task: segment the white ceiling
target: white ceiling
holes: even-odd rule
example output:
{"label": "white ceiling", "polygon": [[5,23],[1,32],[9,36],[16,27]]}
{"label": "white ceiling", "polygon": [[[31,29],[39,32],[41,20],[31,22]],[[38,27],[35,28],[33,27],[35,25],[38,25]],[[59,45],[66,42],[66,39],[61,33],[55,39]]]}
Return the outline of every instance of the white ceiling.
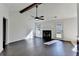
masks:
{"label": "white ceiling", "polygon": [[[62,19],[67,18],[77,17],[77,5],[74,3],[43,3],[45,4],[41,4],[38,9],[38,15],[40,16],[41,15],[45,16],[46,19],[53,19],[55,15],[56,16],[57,16],[58,19]],[[17,11],[18,12],[24,8],[31,4],[32,3],[15,3],[17,4],[13,3],[9,3],[11,4],[5,4],[9,9],[11,11]],[[35,15],[35,8],[32,9],[24,13],[25,14],[29,13],[29,16],[32,15],[36,16]]]}

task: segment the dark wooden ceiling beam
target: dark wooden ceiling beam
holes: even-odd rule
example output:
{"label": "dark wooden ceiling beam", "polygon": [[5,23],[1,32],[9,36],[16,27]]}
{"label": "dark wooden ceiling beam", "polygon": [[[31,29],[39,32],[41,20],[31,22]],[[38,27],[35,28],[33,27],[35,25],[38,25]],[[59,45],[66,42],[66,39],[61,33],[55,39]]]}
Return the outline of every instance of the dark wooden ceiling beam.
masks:
{"label": "dark wooden ceiling beam", "polygon": [[29,10],[33,8],[37,5],[43,4],[41,3],[34,3],[25,8],[20,11],[20,13],[24,13],[24,12]]}

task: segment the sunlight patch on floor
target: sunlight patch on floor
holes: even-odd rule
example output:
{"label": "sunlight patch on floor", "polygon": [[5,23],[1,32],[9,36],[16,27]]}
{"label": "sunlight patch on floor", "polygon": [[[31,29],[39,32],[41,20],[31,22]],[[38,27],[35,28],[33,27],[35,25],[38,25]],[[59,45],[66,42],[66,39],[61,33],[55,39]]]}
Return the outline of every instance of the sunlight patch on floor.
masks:
{"label": "sunlight patch on floor", "polygon": [[28,33],[27,37],[25,37],[26,40],[34,38],[33,37],[33,30],[31,30],[29,34]]}

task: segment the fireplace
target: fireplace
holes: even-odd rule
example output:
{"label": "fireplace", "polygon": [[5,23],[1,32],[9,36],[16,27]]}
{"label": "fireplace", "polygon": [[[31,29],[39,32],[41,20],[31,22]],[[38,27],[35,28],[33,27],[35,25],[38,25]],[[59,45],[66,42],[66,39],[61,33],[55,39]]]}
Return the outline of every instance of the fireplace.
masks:
{"label": "fireplace", "polygon": [[46,42],[53,40],[51,38],[51,30],[43,30],[43,37],[42,35],[44,42]]}

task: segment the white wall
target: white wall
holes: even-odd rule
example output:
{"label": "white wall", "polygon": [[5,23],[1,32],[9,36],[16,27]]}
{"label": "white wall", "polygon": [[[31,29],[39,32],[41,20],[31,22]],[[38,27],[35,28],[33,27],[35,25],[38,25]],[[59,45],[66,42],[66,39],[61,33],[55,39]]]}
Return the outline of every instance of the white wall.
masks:
{"label": "white wall", "polygon": [[79,36],[79,2],[77,5],[77,17],[78,29],[78,38]]}
{"label": "white wall", "polygon": [[[8,19],[10,18],[8,17],[9,15],[7,10],[5,6],[3,5],[5,4],[0,4],[0,53],[3,49],[3,16]],[[7,37],[8,39],[8,34]],[[7,23],[7,25],[8,25],[8,24]]]}
{"label": "white wall", "polygon": [[63,22],[63,28],[64,36],[64,40],[71,41],[76,43],[77,39],[77,18],[76,17],[74,18],[64,19]]}
{"label": "white wall", "polygon": [[9,24],[10,22],[9,31],[9,38],[7,42],[7,44],[13,42],[17,41],[22,40],[29,34],[33,27],[33,19],[26,18],[29,16],[26,14],[22,14],[18,12],[20,11],[9,11],[10,15],[10,19]]}

